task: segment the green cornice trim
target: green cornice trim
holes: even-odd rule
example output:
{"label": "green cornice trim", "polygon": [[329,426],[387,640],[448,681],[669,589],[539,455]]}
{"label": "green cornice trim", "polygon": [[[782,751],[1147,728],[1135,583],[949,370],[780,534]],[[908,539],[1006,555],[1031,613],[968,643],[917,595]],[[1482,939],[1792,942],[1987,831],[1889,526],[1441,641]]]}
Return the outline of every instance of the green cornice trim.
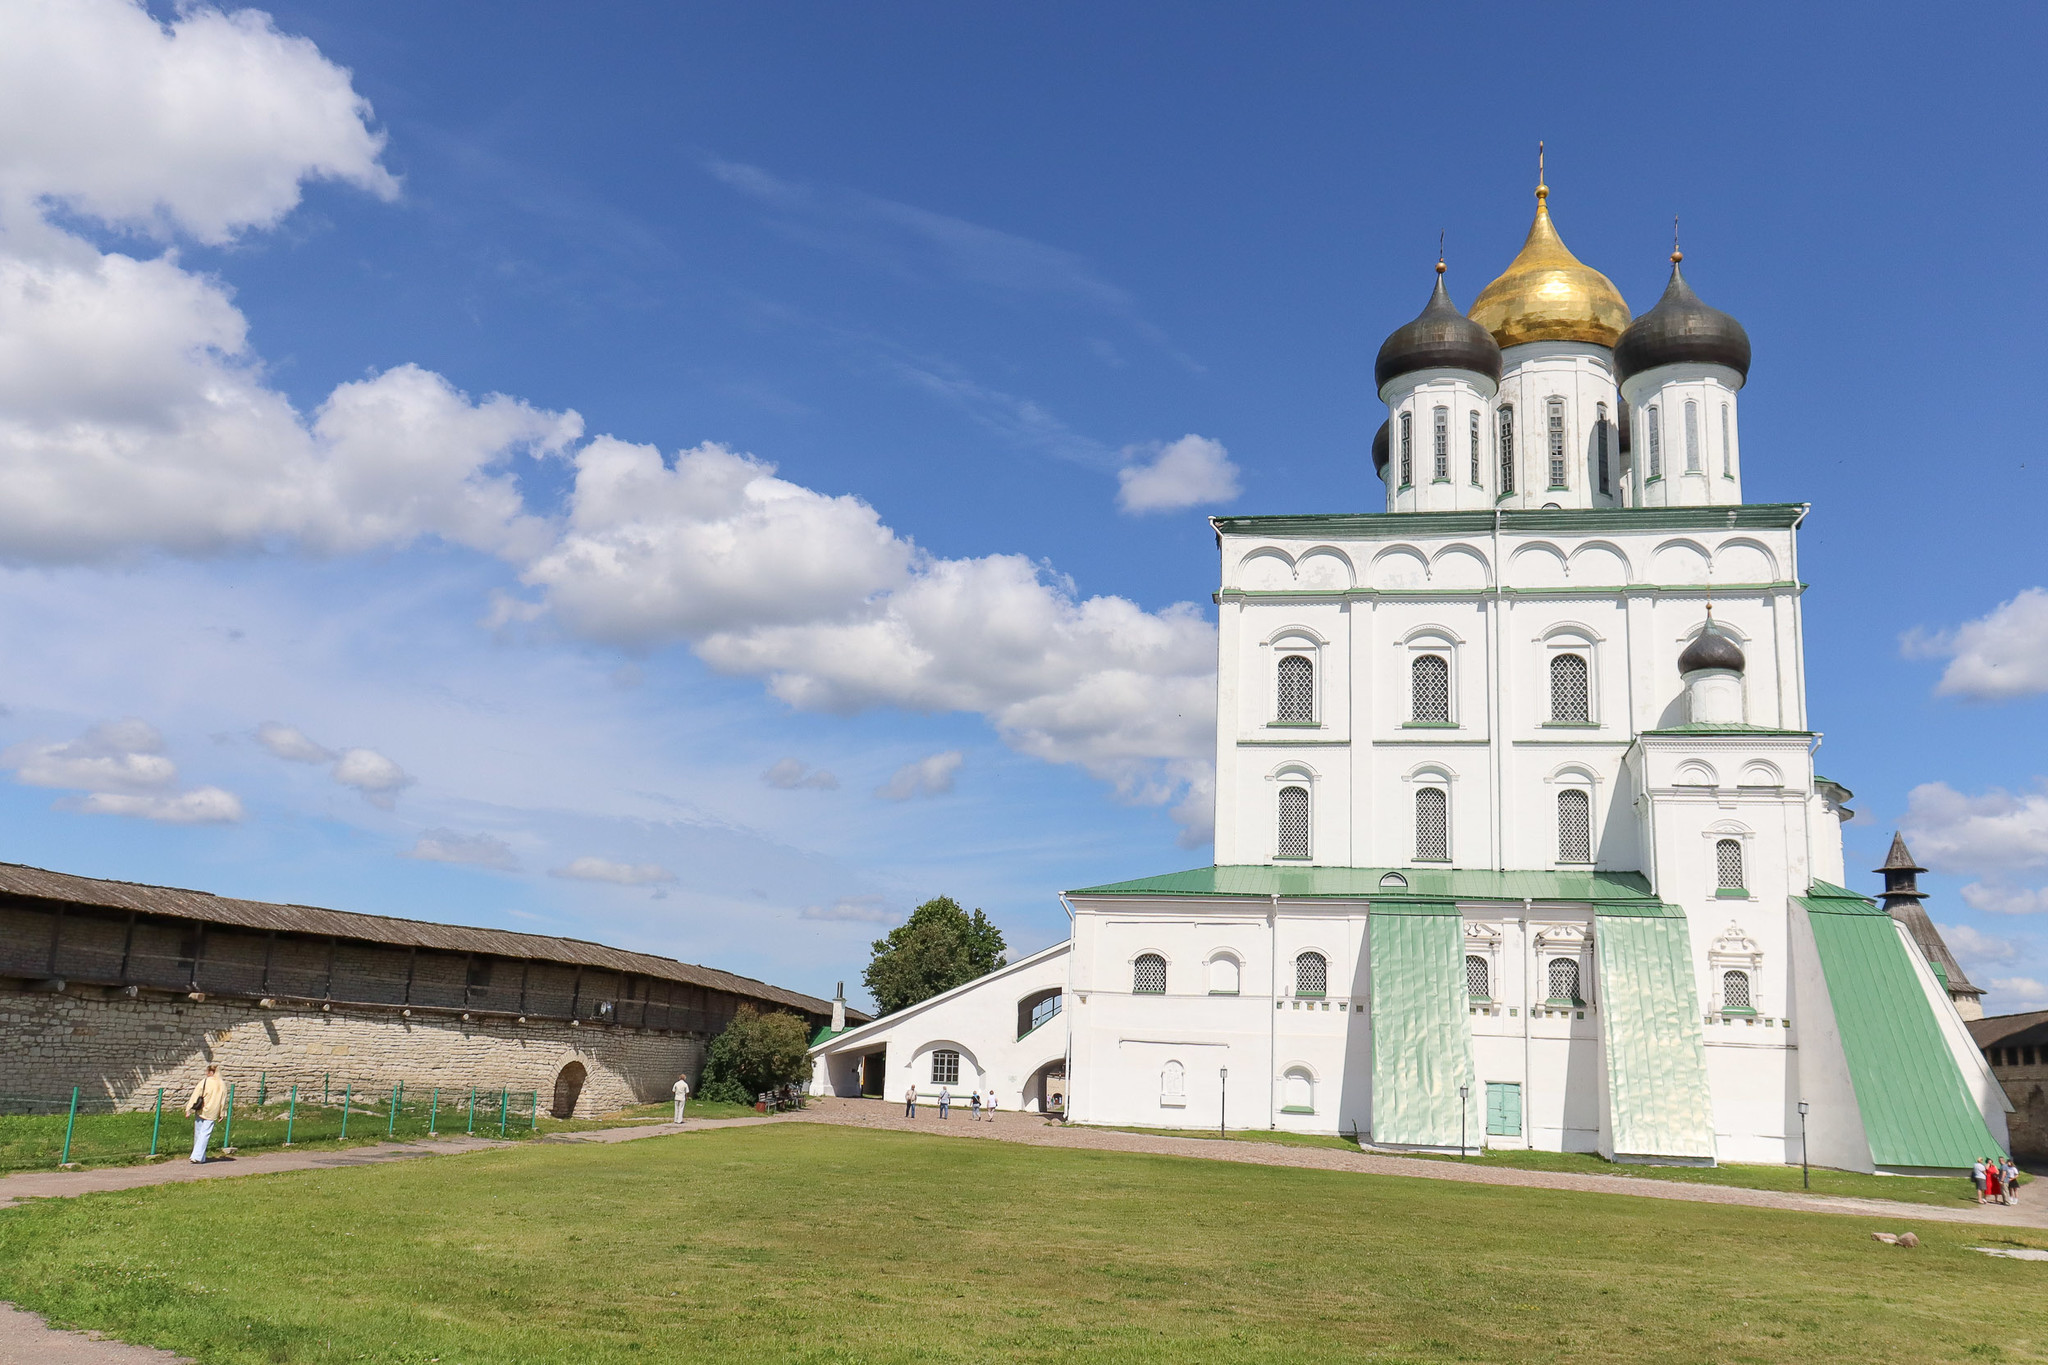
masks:
{"label": "green cornice trim", "polygon": [[[1426,867],[1276,866],[1250,864],[1212,866],[1067,892],[1074,896],[1184,896],[1270,898],[1332,897],[1403,903],[1436,902],[1438,912],[1449,912],[1453,900],[1523,900],[1638,903],[1655,902],[1647,878],[1637,872],[1581,870],[1504,871]],[[1408,882],[1403,887],[1382,887],[1379,879],[1396,872]]]}
{"label": "green cornice trim", "polygon": [[[1808,586],[1804,582],[1787,580],[1763,583],[1735,584],[1631,584],[1598,586],[1532,587],[1503,587],[1498,594],[1510,598],[1577,598],[1654,593],[1727,596],[1754,593],[1804,592]],[[1280,589],[1258,590],[1227,588],[1212,594],[1212,600],[1359,600],[1376,598],[1445,600],[1456,599],[1482,600],[1496,594],[1493,588],[1396,589],[1355,587],[1340,589]]]}
{"label": "green cornice trim", "polygon": [[1817,732],[1773,728],[1741,723],[1690,723],[1679,726],[1640,731],[1638,737],[1678,736],[1695,737],[1712,735],[1796,737],[1811,738]]}
{"label": "green cornice trim", "polygon": [[1291,538],[1397,539],[1415,535],[1488,533],[1498,524],[1505,533],[1650,530],[1794,529],[1810,508],[1804,503],[1637,508],[1371,513],[1345,513],[1211,518],[1217,534]]}

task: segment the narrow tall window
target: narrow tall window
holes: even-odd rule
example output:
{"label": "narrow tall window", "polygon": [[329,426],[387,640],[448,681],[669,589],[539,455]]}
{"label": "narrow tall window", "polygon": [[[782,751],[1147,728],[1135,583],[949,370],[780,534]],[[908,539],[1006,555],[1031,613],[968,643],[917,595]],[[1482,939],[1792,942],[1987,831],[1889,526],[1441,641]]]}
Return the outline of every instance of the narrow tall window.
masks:
{"label": "narrow tall window", "polygon": [[1468,954],[1465,958],[1465,971],[1469,997],[1479,1000],[1490,1000],[1490,976],[1488,960],[1485,956]]}
{"label": "narrow tall window", "polygon": [[1546,425],[1549,465],[1549,488],[1560,489],[1566,487],[1566,452],[1565,407],[1562,399],[1550,399],[1546,406]]}
{"label": "narrow tall window", "polygon": [[1134,963],[1133,992],[1143,994],[1164,994],[1166,990],[1166,963],[1161,955],[1148,953],[1139,956]]}
{"label": "narrow tall window", "polygon": [[1592,862],[1590,823],[1590,795],[1584,788],[1566,788],[1558,793],[1557,804],[1559,862],[1564,863],[1588,863]]}
{"label": "narrow tall window", "polygon": [[1600,494],[1607,495],[1611,494],[1610,473],[1610,426],[1606,405],[1601,403],[1596,405],[1595,442],[1597,487]]}
{"label": "narrow tall window", "polygon": [[1735,839],[1721,839],[1716,844],[1717,887],[1721,889],[1744,889],[1743,853],[1740,841]]}
{"label": "narrow tall window", "polygon": [[1552,657],[1550,665],[1550,681],[1551,721],[1555,723],[1586,723],[1589,718],[1588,673],[1585,656],[1573,653],[1560,653]]}
{"label": "narrow tall window", "polygon": [[1321,953],[1310,951],[1298,955],[1295,965],[1296,971],[1296,994],[1305,997],[1321,997],[1327,993],[1328,979],[1327,961]]}
{"label": "narrow tall window", "polygon": [[1722,476],[1732,478],[1732,457],[1731,416],[1730,405],[1722,404],[1720,412],[1723,460]]}
{"label": "narrow tall window", "polygon": [[1469,414],[1469,437],[1470,481],[1475,487],[1482,484],[1481,427],[1480,414],[1475,410]]}
{"label": "narrow tall window", "polygon": [[1433,480],[1438,481],[1449,481],[1450,442],[1449,431],[1449,408],[1441,406],[1433,408]]}
{"label": "narrow tall window", "polygon": [[1514,468],[1515,464],[1513,405],[1502,405],[1499,410],[1498,421],[1498,445],[1500,465],[1500,482],[1498,493],[1503,496],[1512,494],[1515,490]]}
{"label": "narrow tall window", "polygon": [[1420,723],[1447,723],[1449,719],[1448,662],[1443,656],[1436,654],[1420,654],[1415,657],[1411,665],[1411,720]]}
{"label": "narrow tall window", "polygon": [[1281,722],[1314,722],[1313,676],[1313,662],[1305,656],[1289,654],[1278,661],[1276,719]]}
{"label": "narrow tall window", "polygon": [[1423,786],[1416,791],[1416,860],[1422,862],[1449,862],[1447,796],[1446,789],[1438,786]]}
{"label": "narrow tall window", "polygon": [[956,1050],[942,1049],[932,1053],[932,1084],[948,1086],[959,1084],[960,1055]]}
{"label": "narrow tall window", "polygon": [[1684,405],[1685,468],[1688,473],[1702,473],[1702,466],[1699,445],[1698,416],[1698,404],[1692,400],[1687,400]]}
{"label": "narrow tall window", "polygon": [[1722,1005],[1724,1010],[1752,1010],[1751,982],[1747,973],[1739,970],[1727,970],[1722,975]]}
{"label": "narrow tall window", "polygon": [[1290,785],[1279,789],[1277,810],[1277,857],[1284,859],[1307,859],[1310,855],[1310,808],[1309,793],[1305,787]]}
{"label": "narrow tall window", "polygon": [[1412,484],[1412,414],[1404,411],[1400,417],[1400,486],[1406,487]]}
{"label": "narrow tall window", "polygon": [[1645,434],[1648,456],[1648,478],[1654,480],[1662,477],[1660,414],[1658,406],[1652,405],[1645,410]]}
{"label": "narrow tall window", "polygon": [[1551,960],[1547,969],[1547,981],[1549,989],[1548,1003],[1552,1005],[1568,1005],[1581,1003],[1579,977],[1579,964],[1576,958],[1559,957]]}

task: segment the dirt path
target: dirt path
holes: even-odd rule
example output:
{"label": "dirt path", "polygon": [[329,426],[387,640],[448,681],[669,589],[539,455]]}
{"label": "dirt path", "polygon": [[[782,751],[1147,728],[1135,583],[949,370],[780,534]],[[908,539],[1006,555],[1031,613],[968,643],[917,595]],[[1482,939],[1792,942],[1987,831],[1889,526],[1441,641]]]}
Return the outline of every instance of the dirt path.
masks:
{"label": "dirt path", "polygon": [[2048,1209],[2036,1184],[2024,1188],[2016,1206],[1924,1205],[1894,1201],[1810,1195],[1634,1177],[1531,1171],[1262,1142],[1164,1136],[1060,1125],[1034,1115],[1003,1112],[992,1120],[974,1121],[956,1106],[949,1120],[940,1121],[934,1108],[921,1105],[917,1119],[906,1119],[899,1104],[880,1100],[815,1099],[797,1120],[1072,1148],[1192,1157],[1248,1163],[1699,1202],[1739,1205],[1789,1211],[1846,1214],[1894,1220],[1942,1221],[1993,1226],[2048,1228]]}

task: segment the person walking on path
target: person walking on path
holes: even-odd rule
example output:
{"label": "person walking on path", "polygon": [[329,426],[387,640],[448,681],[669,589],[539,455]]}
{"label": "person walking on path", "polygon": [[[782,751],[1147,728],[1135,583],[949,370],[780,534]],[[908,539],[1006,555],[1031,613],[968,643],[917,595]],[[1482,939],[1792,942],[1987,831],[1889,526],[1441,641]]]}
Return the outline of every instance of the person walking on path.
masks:
{"label": "person walking on path", "polygon": [[998,1105],[997,1100],[997,1092],[991,1087],[987,1096],[987,1120],[993,1124]]}
{"label": "person walking on path", "polygon": [[971,1103],[971,1117],[975,1122],[981,1119],[983,1103],[981,1090],[977,1088],[972,1092]]}
{"label": "person walking on path", "polygon": [[2008,1156],[2001,1165],[2001,1181],[2003,1193],[2003,1202],[2009,1205],[2017,1204],[2017,1192],[2019,1181],[2019,1171],[2014,1161]]}
{"label": "person walking on path", "polygon": [[1986,1202],[1987,1184],[1987,1163],[1981,1156],[1973,1163],[1972,1174],[1972,1182],[1977,1197],[1977,1201],[1980,1205]]}
{"label": "person walking on path", "polygon": [[916,1118],[917,1090],[914,1081],[907,1089],[905,1095],[905,1116],[912,1119]]}
{"label": "person walking on path", "polygon": [[679,1076],[672,1089],[674,1103],[673,1122],[679,1126],[685,1122],[686,1103],[691,1090],[686,1075]]}
{"label": "person walking on path", "polygon": [[943,1119],[949,1119],[951,1098],[949,1087],[942,1086],[938,1098],[939,1116]]}
{"label": "person walking on path", "polygon": [[209,1063],[202,1078],[195,1087],[185,1106],[185,1111],[195,1120],[194,1137],[190,1160],[196,1165],[207,1162],[206,1151],[214,1126],[224,1113],[226,1106],[226,1084],[220,1077],[218,1063]]}

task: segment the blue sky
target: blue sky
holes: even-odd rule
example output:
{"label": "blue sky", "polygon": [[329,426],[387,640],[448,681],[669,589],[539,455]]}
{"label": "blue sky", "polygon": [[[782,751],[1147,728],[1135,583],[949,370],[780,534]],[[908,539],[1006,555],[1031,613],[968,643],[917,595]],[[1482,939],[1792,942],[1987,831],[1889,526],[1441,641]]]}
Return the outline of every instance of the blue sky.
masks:
{"label": "blue sky", "polygon": [[259,897],[575,934],[714,963],[819,992],[858,976],[870,936],[931,894],[987,907],[1022,951],[1065,933],[1055,890],[1202,862],[1213,513],[1374,509],[1372,353],[1425,299],[1439,231],[1465,304],[1519,245],[1541,136],[1561,232],[1641,310],[1661,289],[1674,213],[1696,289],[1746,323],[1758,356],[1744,398],[1747,496],[1815,504],[1802,541],[1810,702],[1824,770],[1860,793],[1849,866],[1875,867],[1896,824],[1933,867],[1931,909],[1998,1010],[2048,1003],[2048,760],[2040,422],[2009,380],[2043,314],[2040,13],[2018,7],[1930,27],[1925,13],[1663,8],[798,7],[276,4],[267,14],[6,0],[15,40],[0,64],[0,672],[5,859]]}

